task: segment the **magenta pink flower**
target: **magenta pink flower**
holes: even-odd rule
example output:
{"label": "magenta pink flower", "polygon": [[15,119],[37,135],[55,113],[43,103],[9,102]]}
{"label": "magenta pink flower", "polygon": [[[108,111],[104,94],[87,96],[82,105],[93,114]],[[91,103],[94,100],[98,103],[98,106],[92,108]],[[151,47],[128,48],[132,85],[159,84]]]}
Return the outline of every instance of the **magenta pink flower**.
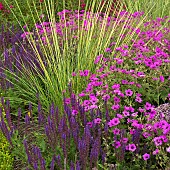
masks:
{"label": "magenta pink flower", "polygon": [[114,146],[116,147],[114,148],[119,148],[121,145],[122,144],[118,141],[115,141],[113,145]]}
{"label": "magenta pink flower", "polygon": [[156,155],[159,153],[159,149],[155,149],[157,150],[153,151],[153,153],[151,154]]}
{"label": "magenta pink flower", "polygon": [[145,161],[149,159],[150,158],[150,154],[146,153],[143,155],[143,158]]}
{"label": "magenta pink flower", "polygon": [[72,110],[72,115],[77,115],[78,113],[78,111],[76,110]]}
{"label": "magenta pink flower", "polygon": [[115,84],[112,86],[112,90],[113,89],[119,90],[120,88],[120,84]]}
{"label": "magenta pink flower", "polygon": [[121,113],[123,113],[124,117],[130,116],[130,113],[127,111],[125,110]]}
{"label": "magenta pink flower", "polygon": [[70,98],[66,98],[64,102],[67,104],[70,104],[71,101]]}
{"label": "magenta pink flower", "polygon": [[142,135],[146,138],[150,137],[152,135],[147,132],[143,132],[143,134]]}
{"label": "magenta pink flower", "polygon": [[117,115],[116,113],[117,118],[123,119],[122,118],[124,117],[122,115],[118,113]]}
{"label": "magenta pink flower", "polygon": [[113,51],[109,48],[107,48],[106,47],[105,52],[107,52],[111,53]]}
{"label": "magenta pink flower", "polygon": [[128,145],[129,149],[128,147],[129,151],[130,151],[134,152],[136,149],[136,145],[134,144],[130,144]]}
{"label": "magenta pink flower", "polygon": [[119,98],[115,96],[114,99],[114,101],[116,104],[120,102],[120,98]]}
{"label": "magenta pink flower", "polygon": [[145,107],[146,110],[150,110],[152,107],[152,105],[148,102],[146,102]]}
{"label": "magenta pink flower", "polygon": [[126,91],[125,89],[126,96],[132,96],[133,95],[133,91],[131,89],[127,89]]}
{"label": "magenta pink flower", "polygon": [[162,141],[160,137],[155,137],[153,140],[156,146],[158,146],[162,145]]}
{"label": "magenta pink flower", "polygon": [[117,104],[115,106],[114,104],[111,108],[113,109],[111,110],[117,110],[121,107],[119,106],[121,105]]}
{"label": "magenta pink flower", "polygon": [[119,135],[120,133],[120,129],[116,128],[112,131],[114,133],[112,134]]}
{"label": "magenta pink flower", "polygon": [[122,138],[121,142],[122,140],[122,143],[127,143],[128,142],[128,138]]}
{"label": "magenta pink flower", "polygon": [[94,123],[96,124],[100,124],[101,120],[100,118],[96,118],[95,120],[94,118]]}
{"label": "magenta pink flower", "polygon": [[169,147],[165,149],[167,150],[166,151],[170,153],[170,147]]}
{"label": "magenta pink flower", "polygon": [[110,120],[109,124],[108,122],[109,127],[112,127],[118,125],[120,123],[119,118],[112,118],[114,119]]}
{"label": "magenta pink flower", "polygon": [[3,4],[0,2],[0,10],[3,10],[4,8]]}
{"label": "magenta pink flower", "polygon": [[160,81],[163,82],[164,82],[164,76],[160,76]]}

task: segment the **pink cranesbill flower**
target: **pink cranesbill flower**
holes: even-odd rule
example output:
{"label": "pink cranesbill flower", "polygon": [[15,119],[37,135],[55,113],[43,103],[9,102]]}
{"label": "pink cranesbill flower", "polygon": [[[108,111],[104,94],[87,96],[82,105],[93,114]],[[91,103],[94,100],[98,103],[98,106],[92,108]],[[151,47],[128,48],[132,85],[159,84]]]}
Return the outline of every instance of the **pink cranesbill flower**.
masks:
{"label": "pink cranesbill flower", "polygon": [[122,84],[128,84],[128,81],[126,80],[122,80]]}
{"label": "pink cranesbill flower", "polygon": [[128,138],[123,138],[121,139],[122,143],[127,143],[128,142]]}
{"label": "pink cranesbill flower", "polygon": [[146,102],[145,106],[144,106],[146,110],[150,110],[152,107],[152,105],[148,102]]}
{"label": "pink cranesbill flower", "polygon": [[163,82],[164,82],[164,76],[160,76],[160,81]]}
{"label": "pink cranesbill flower", "polygon": [[84,94],[83,92],[78,95],[80,97],[84,97],[85,96],[85,92]]}
{"label": "pink cranesbill flower", "polygon": [[170,153],[170,145],[167,149],[166,147],[166,151]]}
{"label": "pink cranesbill flower", "polygon": [[4,8],[3,4],[0,2],[0,10],[3,10]]}
{"label": "pink cranesbill flower", "polygon": [[107,52],[111,53],[113,51],[109,48],[107,48],[106,47],[105,52]]}
{"label": "pink cranesbill flower", "polygon": [[150,137],[152,135],[147,132],[143,132],[143,134],[142,135],[146,138]]}
{"label": "pink cranesbill flower", "polygon": [[98,56],[95,58],[94,64],[96,64],[100,61],[103,56],[102,54]]}
{"label": "pink cranesbill flower", "polygon": [[113,145],[114,146],[116,147],[114,148],[119,148],[121,145],[122,144],[118,141],[115,141]]}
{"label": "pink cranesbill flower", "polygon": [[137,96],[135,99],[136,102],[141,103],[142,101],[142,99],[141,98]]}
{"label": "pink cranesbill flower", "polygon": [[120,129],[116,128],[112,131],[114,135],[119,135],[120,133]]}
{"label": "pink cranesbill flower", "polygon": [[146,153],[143,155],[143,158],[145,161],[149,159],[150,158],[150,154]]}
{"label": "pink cranesbill flower", "polygon": [[155,146],[158,146],[162,145],[162,141],[160,137],[155,137],[153,140],[155,144]]}
{"label": "pink cranesbill flower", "polygon": [[88,76],[88,75],[90,71],[88,70],[84,70],[84,76]]}
{"label": "pink cranesbill flower", "polygon": [[76,110],[72,110],[72,115],[77,115],[78,113],[78,111]]}
{"label": "pink cranesbill flower", "polygon": [[116,114],[117,118],[122,119],[124,118],[121,114],[117,113],[119,114]]}
{"label": "pink cranesbill flower", "polygon": [[92,104],[94,105],[89,106],[90,109],[97,109],[98,107],[99,106]]}
{"label": "pink cranesbill flower", "polygon": [[119,118],[113,118],[113,119],[109,121],[109,124],[108,122],[109,127],[112,127],[118,125],[120,122]]}
{"label": "pink cranesbill flower", "polygon": [[133,91],[131,89],[127,89],[126,91],[125,89],[126,96],[132,96],[133,95]]}
{"label": "pink cranesbill flower", "polygon": [[72,76],[76,76],[76,73],[74,72],[72,72]]}
{"label": "pink cranesbill flower", "polygon": [[157,150],[153,151],[153,153],[151,154],[156,155],[159,153],[159,149],[155,149]]}
{"label": "pink cranesbill flower", "polygon": [[123,113],[124,117],[130,116],[130,113],[127,111],[125,110],[121,113]]}
{"label": "pink cranesbill flower", "polygon": [[129,147],[129,151],[130,151],[134,152],[136,149],[136,145],[134,144],[129,144],[128,147]]}
{"label": "pink cranesbill flower", "polygon": [[84,100],[83,105],[84,106],[86,106],[90,104],[90,101],[88,100]]}
{"label": "pink cranesbill flower", "polygon": [[67,98],[63,101],[67,104],[70,104],[71,102],[70,98]]}
{"label": "pink cranesbill flower", "polygon": [[87,124],[91,129],[93,125],[93,123],[91,122],[87,122]]}
{"label": "pink cranesbill flower", "polygon": [[117,104],[115,106],[114,104],[111,108],[113,109],[111,110],[117,110],[121,107],[119,106],[121,105]]}
{"label": "pink cranesbill flower", "polygon": [[101,123],[101,119],[100,118],[96,118],[95,120],[94,118],[94,123],[96,124],[100,124]]}
{"label": "pink cranesbill flower", "polygon": [[114,101],[116,104],[120,102],[120,98],[119,98],[115,96],[114,99]]}
{"label": "pink cranesbill flower", "polygon": [[107,94],[102,97],[102,98],[104,101],[108,101],[110,99],[110,95]]}
{"label": "pink cranesbill flower", "polygon": [[120,88],[120,84],[115,84],[112,86],[112,90],[113,89],[119,90]]}
{"label": "pink cranesbill flower", "polygon": [[135,112],[131,114],[132,117],[136,117],[138,114],[138,112]]}

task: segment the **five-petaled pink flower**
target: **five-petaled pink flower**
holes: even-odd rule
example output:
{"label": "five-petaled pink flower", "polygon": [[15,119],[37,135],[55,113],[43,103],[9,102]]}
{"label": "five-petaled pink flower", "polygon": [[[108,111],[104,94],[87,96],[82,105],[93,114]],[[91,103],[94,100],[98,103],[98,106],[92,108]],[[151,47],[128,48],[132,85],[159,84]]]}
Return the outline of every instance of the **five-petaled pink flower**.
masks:
{"label": "five-petaled pink flower", "polygon": [[129,144],[128,146],[128,150],[134,152],[136,149],[136,145],[134,144]]}
{"label": "five-petaled pink flower", "polygon": [[125,89],[126,96],[132,96],[133,95],[133,91],[131,89],[127,89],[126,91]]}
{"label": "five-petaled pink flower", "polygon": [[143,158],[145,161],[149,159],[150,158],[150,154],[146,153],[143,155]]}
{"label": "five-petaled pink flower", "polygon": [[120,123],[119,118],[112,118],[114,119],[110,120],[109,124],[108,122],[109,127],[115,126],[119,124]]}

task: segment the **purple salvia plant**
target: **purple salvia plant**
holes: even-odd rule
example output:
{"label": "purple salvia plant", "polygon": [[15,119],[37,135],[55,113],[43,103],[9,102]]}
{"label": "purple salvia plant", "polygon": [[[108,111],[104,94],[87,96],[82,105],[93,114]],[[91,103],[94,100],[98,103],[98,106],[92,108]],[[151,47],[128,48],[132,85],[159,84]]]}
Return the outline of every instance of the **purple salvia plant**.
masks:
{"label": "purple salvia plant", "polygon": [[73,162],[71,160],[70,166],[70,170],[75,170],[75,166]]}
{"label": "purple salvia plant", "polygon": [[28,162],[30,165],[34,162],[31,161],[33,161],[30,153],[28,149],[28,145],[26,140],[23,141],[23,142],[25,149],[26,154],[27,156]]}
{"label": "purple salvia plant", "polygon": [[2,132],[10,144],[12,146],[13,146],[11,138],[11,134],[6,124],[2,115],[2,110],[0,107],[0,119],[1,117],[0,123],[0,127]]}
{"label": "purple salvia plant", "polygon": [[87,150],[86,145],[86,141],[83,139],[79,139],[78,145],[79,153],[80,160],[81,164],[83,170],[86,168],[87,160],[88,153]]}
{"label": "purple salvia plant", "polygon": [[101,142],[100,137],[97,137],[94,141],[93,146],[92,144],[92,148],[90,154],[90,167],[92,168],[93,167],[97,167],[97,163],[100,152]]}
{"label": "purple salvia plant", "polygon": [[56,158],[56,154],[55,156],[54,154],[50,165],[50,170],[54,170]]}
{"label": "purple salvia plant", "polygon": [[137,130],[136,128],[132,136],[132,142],[135,144],[139,144],[139,142],[142,130],[137,128]]}
{"label": "purple salvia plant", "polygon": [[57,155],[56,157],[56,161],[58,166],[60,169],[61,170],[62,170],[61,158],[60,155]]}
{"label": "purple salvia plant", "polygon": [[7,100],[6,104],[7,102],[7,108],[5,112],[6,114],[6,119],[9,127],[11,131],[12,131],[14,127],[11,120],[10,108],[9,104],[10,106],[9,100]]}
{"label": "purple salvia plant", "polygon": [[76,170],[81,170],[81,167],[79,161],[77,161],[76,164]]}

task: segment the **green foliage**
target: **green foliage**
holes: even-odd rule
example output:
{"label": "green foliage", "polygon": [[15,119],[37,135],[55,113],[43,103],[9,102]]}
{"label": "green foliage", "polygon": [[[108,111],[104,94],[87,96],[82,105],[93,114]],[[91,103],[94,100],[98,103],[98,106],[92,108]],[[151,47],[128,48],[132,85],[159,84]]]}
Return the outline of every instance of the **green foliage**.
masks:
{"label": "green foliage", "polygon": [[159,17],[162,18],[165,16],[169,16],[170,14],[169,5],[170,7],[170,1],[168,0],[123,0],[125,3],[128,10],[129,11],[133,13],[133,12],[138,11],[146,11],[151,10],[149,14],[149,17],[153,19],[155,19]]}
{"label": "green foliage", "polygon": [[10,152],[9,145],[9,144],[6,138],[1,131],[0,129],[0,169],[3,170],[13,170],[13,158]]}

